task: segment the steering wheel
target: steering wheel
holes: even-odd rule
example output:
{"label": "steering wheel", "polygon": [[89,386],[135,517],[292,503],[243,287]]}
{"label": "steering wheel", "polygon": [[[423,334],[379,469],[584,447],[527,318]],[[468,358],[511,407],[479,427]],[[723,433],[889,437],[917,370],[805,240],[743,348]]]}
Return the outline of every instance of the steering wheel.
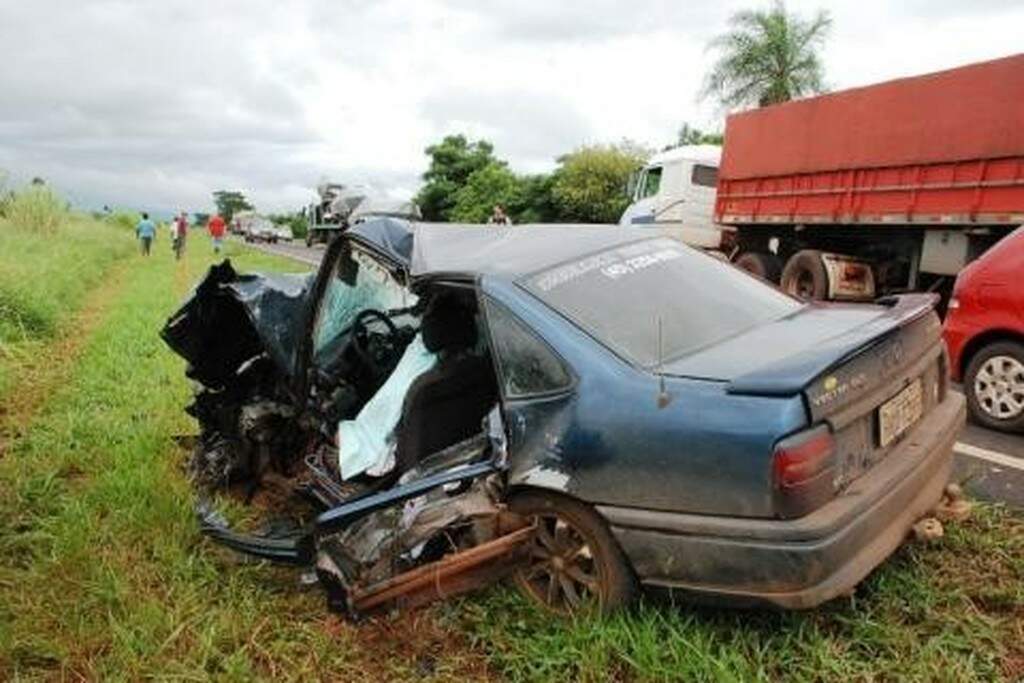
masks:
{"label": "steering wheel", "polygon": [[369,325],[376,320],[383,323],[386,328],[389,340],[395,340],[399,334],[397,326],[384,312],[374,309],[366,309],[357,315],[352,325],[352,345],[355,352],[376,376],[380,374],[381,369],[369,346]]}

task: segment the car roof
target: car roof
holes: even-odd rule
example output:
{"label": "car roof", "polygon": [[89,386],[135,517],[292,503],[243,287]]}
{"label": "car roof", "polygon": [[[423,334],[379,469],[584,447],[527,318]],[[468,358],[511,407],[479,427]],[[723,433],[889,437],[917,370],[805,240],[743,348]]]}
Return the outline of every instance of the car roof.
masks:
{"label": "car roof", "polygon": [[364,244],[406,269],[412,277],[468,276],[486,275],[514,280],[574,259],[629,243],[661,237],[650,229],[588,224],[526,224],[510,226],[468,224],[412,222],[393,218],[377,218],[353,226],[346,234],[348,238]]}

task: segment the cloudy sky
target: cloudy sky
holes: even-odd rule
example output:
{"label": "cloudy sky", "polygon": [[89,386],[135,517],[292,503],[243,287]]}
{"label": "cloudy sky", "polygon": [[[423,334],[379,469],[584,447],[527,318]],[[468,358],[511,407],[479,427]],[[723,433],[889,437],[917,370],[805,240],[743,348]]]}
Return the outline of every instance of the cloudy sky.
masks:
{"label": "cloudy sky", "polygon": [[[119,205],[157,210],[206,208],[214,188],[242,188],[263,211],[296,208],[311,199],[311,186],[323,178],[365,183],[397,196],[411,196],[427,163],[422,148],[448,133],[462,132],[494,141],[497,154],[521,172],[551,169],[554,157],[581,144],[631,139],[657,147],[670,142],[682,121],[712,129],[722,127],[722,113],[695,97],[712,56],[703,49],[736,9],[768,4],[765,0],[729,0],[722,2],[571,0],[377,0],[271,0],[202,2],[169,0],[0,0],[0,167],[15,182],[42,175],[82,206]],[[824,6],[835,21],[824,55],[830,88],[839,89],[1021,52],[1024,3],[1020,0],[844,0],[833,2],[789,0],[789,10],[809,14]]]}

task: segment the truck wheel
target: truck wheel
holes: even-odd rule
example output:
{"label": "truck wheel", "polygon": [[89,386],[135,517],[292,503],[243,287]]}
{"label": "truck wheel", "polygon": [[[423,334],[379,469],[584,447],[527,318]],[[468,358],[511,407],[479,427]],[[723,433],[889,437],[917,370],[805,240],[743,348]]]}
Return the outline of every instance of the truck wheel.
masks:
{"label": "truck wheel", "polygon": [[964,388],[971,418],[984,426],[1007,432],[1024,432],[1024,345],[1016,342],[1005,341],[990,344],[980,349],[971,359],[964,376]]}
{"label": "truck wheel", "polygon": [[778,283],[782,269],[781,260],[775,255],[769,252],[744,252],[735,259],[734,264],[740,268],[770,282]]}
{"label": "truck wheel", "polygon": [[526,596],[552,611],[567,614],[593,607],[608,612],[630,605],[636,594],[636,580],[629,562],[604,522],[590,506],[562,495],[546,492],[530,491],[514,495],[509,502],[509,508],[536,525],[537,532],[532,542],[528,564],[514,575],[516,583]]}
{"label": "truck wheel", "polygon": [[313,244],[312,235],[308,233],[305,239],[305,243],[307,248],[311,248]]}
{"label": "truck wheel", "polygon": [[822,300],[827,297],[828,289],[828,275],[819,250],[801,250],[794,254],[787,262],[781,276],[780,286],[782,290],[792,295],[805,300]]}

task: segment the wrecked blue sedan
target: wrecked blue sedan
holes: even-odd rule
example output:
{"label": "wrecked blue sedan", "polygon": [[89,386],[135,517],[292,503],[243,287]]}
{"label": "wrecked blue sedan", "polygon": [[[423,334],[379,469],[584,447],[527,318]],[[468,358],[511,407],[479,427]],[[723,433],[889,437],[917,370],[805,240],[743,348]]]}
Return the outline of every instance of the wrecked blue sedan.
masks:
{"label": "wrecked blue sedan", "polygon": [[[226,263],[214,268],[162,331],[165,341],[186,360],[197,389],[190,411],[201,427],[188,467],[198,486],[201,529],[213,539],[237,551],[298,567],[325,590],[330,607],[354,615],[385,606],[409,606],[473,589],[510,576],[528,596],[555,611],[625,606],[642,587],[656,587],[717,603],[808,608],[848,592],[902,543],[912,525],[939,502],[951,472],[952,446],[964,418],[964,398],[949,389],[939,323],[928,295],[896,296],[868,305],[802,303],[718,259],[644,231],[592,226],[452,226],[379,219],[356,226],[330,244],[315,276],[241,276]],[[239,514],[238,500],[253,506],[259,514]]]}

